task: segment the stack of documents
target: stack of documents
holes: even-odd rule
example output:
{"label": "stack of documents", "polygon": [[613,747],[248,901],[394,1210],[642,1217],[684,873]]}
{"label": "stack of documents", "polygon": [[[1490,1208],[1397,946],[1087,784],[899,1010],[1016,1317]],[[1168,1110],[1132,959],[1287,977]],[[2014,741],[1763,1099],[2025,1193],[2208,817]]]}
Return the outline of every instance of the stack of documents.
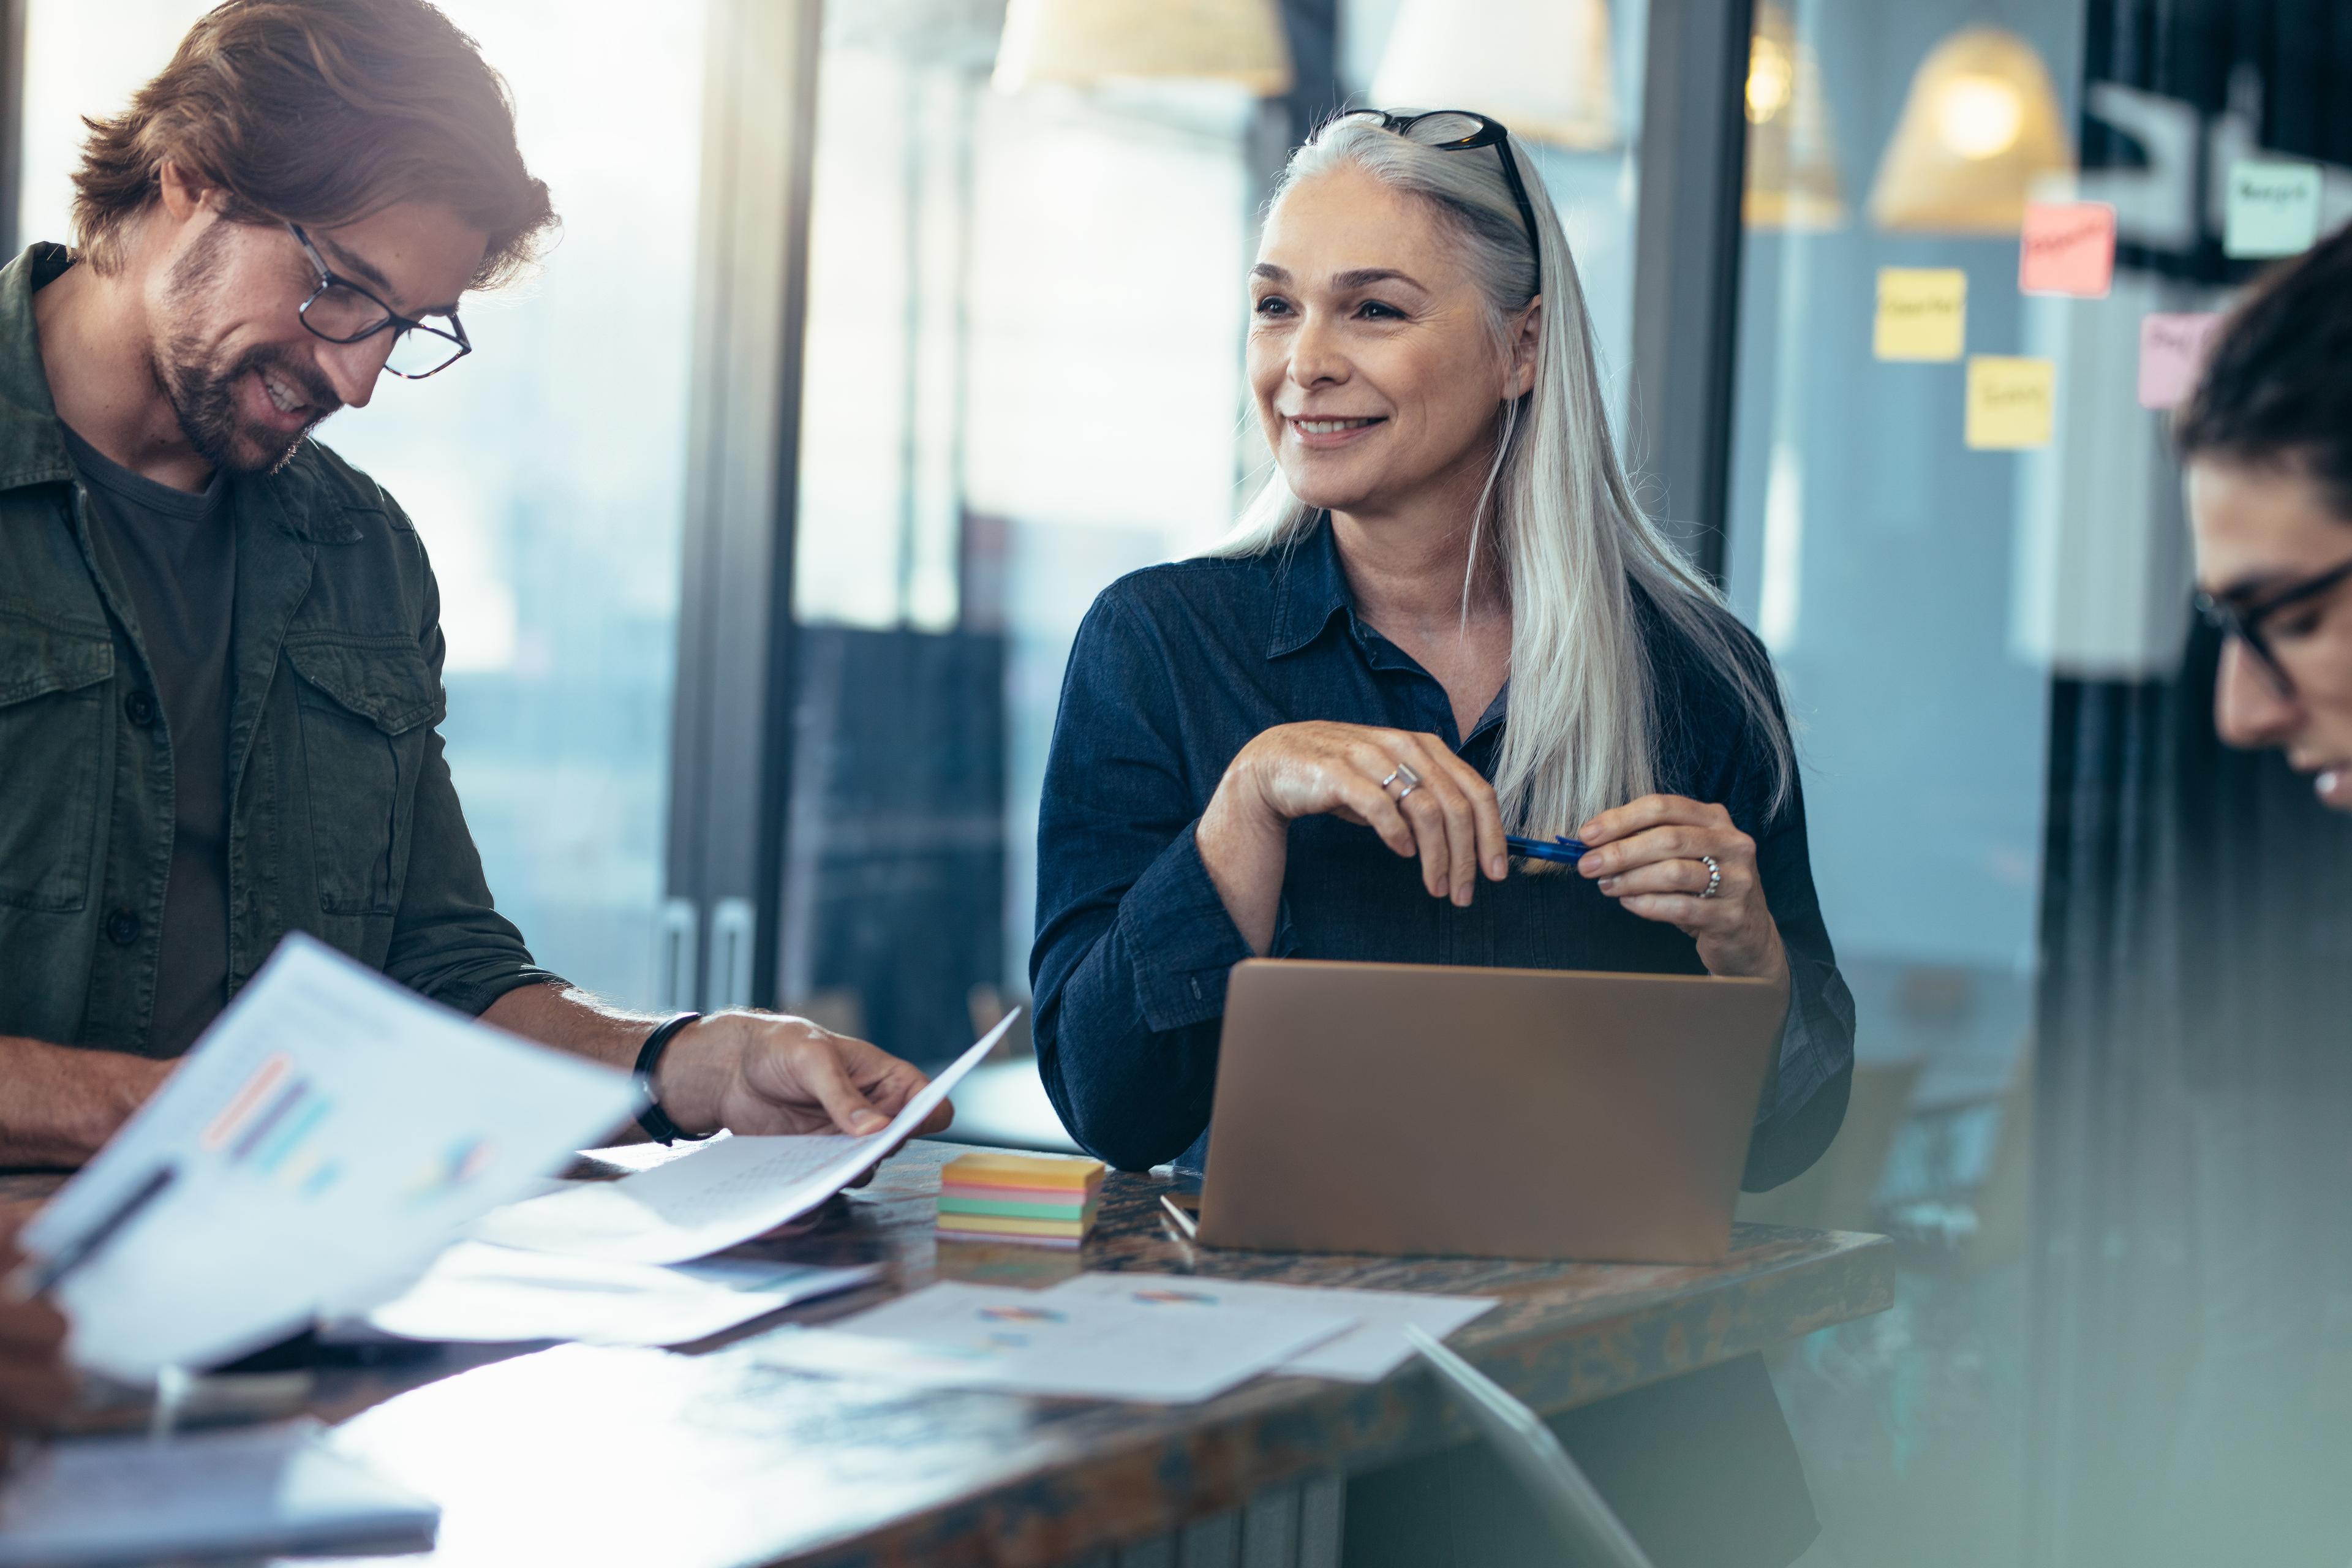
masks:
{"label": "stack of documents", "polygon": [[1059,1156],[985,1152],[962,1155],[943,1167],[937,1227],[941,1237],[986,1240],[1074,1249],[1081,1244],[1096,1217],[1106,1167],[1097,1160]]}
{"label": "stack of documents", "polygon": [[1414,1326],[1440,1341],[1496,1307],[1495,1299],[1336,1288],[1308,1287],[1215,1278],[1116,1272],[1088,1272],[1069,1279],[1044,1294],[1046,1301],[1056,1305],[1074,1299],[1119,1300],[1169,1313],[1194,1313],[1212,1319],[1236,1311],[1345,1315],[1356,1321],[1349,1331],[1286,1359],[1277,1370],[1286,1374],[1374,1383],[1400,1370],[1416,1353],[1404,1331]]}
{"label": "stack of documents", "polygon": [[321,1331],[329,1342],[363,1342],[386,1337],[447,1342],[510,1342],[553,1340],[610,1345],[669,1346],[693,1343],[793,1305],[861,1287],[882,1275],[881,1265],[834,1268],[754,1259],[722,1259],[670,1267],[573,1258],[465,1241],[451,1248],[402,1294]]}
{"label": "stack of documents", "polygon": [[1355,1326],[1344,1311],[1308,1311],[1286,1305],[1268,1311],[1238,1306],[1215,1313],[1174,1312],[1121,1299],[1074,1296],[941,1282],[845,1321],[841,1331],[783,1329],[758,1342],[760,1359],[767,1364],[833,1376],[904,1382],[934,1387],[991,1389],[1041,1395],[1178,1404],[1210,1399]]}
{"label": "stack of documents", "polygon": [[768,1233],[817,1208],[904,1143],[971,1069],[983,1060],[1019,1015],[1017,1009],[913,1098],[885,1130],[870,1135],[737,1136],[718,1140],[688,1155],[614,1181],[573,1183],[562,1191],[507,1205],[483,1216],[469,1231],[471,1238],[501,1246],[617,1262],[675,1264],[699,1258]]}

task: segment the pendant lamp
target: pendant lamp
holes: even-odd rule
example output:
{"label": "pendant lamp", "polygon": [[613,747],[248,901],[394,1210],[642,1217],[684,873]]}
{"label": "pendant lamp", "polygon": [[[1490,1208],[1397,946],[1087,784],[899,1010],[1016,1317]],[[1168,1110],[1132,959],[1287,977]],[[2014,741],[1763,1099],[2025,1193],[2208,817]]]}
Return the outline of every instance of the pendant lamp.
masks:
{"label": "pendant lamp", "polygon": [[1613,88],[1610,25],[1605,0],[1402,0],[1371,87],[1374,106],[1385,109],[1459,109],[1485,113],[1507,124],[1515,135],[1578,149],[1609,148],[1620,140]]}
{"label": "pendant lamp", "polygon": [[1841,226],[1846,218],[1833,126],[1817,56],[1809,42],[1801,39],[1787,10],[1774,0],[1761,0],[1757,8],[1744,107],[1748,122],[1743,217],[1748,226],[1822,230]]}
{"label": "pendant lamp", "polygon": [[1286,92],[1293,80],[1292,66],[1274,0],[1009,0],[993,79],[995,88],[1009,92],[1045,81],[1087,87],[1119,79],[1185,78],[1231,81],[1263,98]]}
{"label": "pendant lamp", "polygon": [[2021,225],[2025,205],[2039,180],[2074,172],[2074,162],[2047,69],[2034,47],[2012,32],[1977,26],[1952,35],[1929,53],[1914,76],[1896,132],[1881,161],[1871,197],[1871,213],[1880,227],[1895,230],[1972,234],[2015,234]]}

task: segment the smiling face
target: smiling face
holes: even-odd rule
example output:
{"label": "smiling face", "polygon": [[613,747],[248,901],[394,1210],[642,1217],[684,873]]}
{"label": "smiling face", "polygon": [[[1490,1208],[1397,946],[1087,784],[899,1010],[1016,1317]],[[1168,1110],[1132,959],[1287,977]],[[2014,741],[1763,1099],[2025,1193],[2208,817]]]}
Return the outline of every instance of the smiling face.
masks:
{"label": "smiling face", "polygon": [[1477,491],[1490,462],[1500,405],[1527,392],[1533,383],[1532,312],[1510,324],[1511,354],[1498,346],[1485,298],[1430,204],[1394,191],[1360,168],[1345,165],[1292,185],[1268,216],[1252,279],[1247,370],[1264,432],[1292,491],[1308,504],[1363,518],[1395,513]]}
{"label": "smiling face", "polygon": [[[172,227],[148,290],[152,367],[190,446],[214,467],[239,473],[266,472],[285,461],[309,430],[342,406],[364,406],[394,341],[390,330],[349,345],[329,342],[306,328],[299,312],[318,284],[318,272],[291,231],[282,225],[232,222],[198,199],[168,215]],[[487,237],[443,206],[403,203],[352,225],[306,230],[329,267],[409,318],[452,309],[482,262]]]}
{"label": "smiling face", "polygon": [[[2216,726],[2226,742],[2240,748],[2279,747],[2296,770],[2314,774],[2318,799],[2334,809],[2352,811],[2352,582],[2344,582],[2263,619],[2261,628],[2294,688],[2284,692],[2253,653],[2233,637],[2224,647],[2216,689]],[[2352,520],[2337,514],[2308,475],[2289,467],[2252,467],[2200,458],[2188,466],[2188,493],[2196,545],[2198,584],[2209,594],[2242,610],[2352,561]]]}

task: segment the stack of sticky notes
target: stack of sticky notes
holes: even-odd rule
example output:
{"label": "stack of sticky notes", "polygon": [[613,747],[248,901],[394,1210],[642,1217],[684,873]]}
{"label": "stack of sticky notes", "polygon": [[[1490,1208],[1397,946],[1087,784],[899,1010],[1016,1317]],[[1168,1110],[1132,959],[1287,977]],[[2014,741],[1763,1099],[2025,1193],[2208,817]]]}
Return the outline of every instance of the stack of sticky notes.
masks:
{"label": "stack of sticky notes", "polygon": [[1106,1166],[1093,1159],[992,1152],[964,1154],[943,1166],[937,1229],[942,1237],[1013,1243],[1073,1249],[1079,1246],[1095,1220]]}

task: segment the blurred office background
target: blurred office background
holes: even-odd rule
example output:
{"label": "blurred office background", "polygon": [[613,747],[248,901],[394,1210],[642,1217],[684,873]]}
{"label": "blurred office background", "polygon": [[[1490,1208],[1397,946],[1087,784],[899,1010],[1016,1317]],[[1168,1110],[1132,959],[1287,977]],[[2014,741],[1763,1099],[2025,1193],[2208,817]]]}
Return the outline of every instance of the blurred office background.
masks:
{"label": "blurred office background", "polygon": [[[2229,1476],[2234,1436],[2271,1419],[2288,1368],[2305,1404],[2352,1403],[2352,1275],[2343,1227],[2347,836],[2273,760],[2224,754],[2208,719],[2214,649],[2189,633],[2185,528],[2161,413],[2134,395],[2142,317],[2221,308],[2260,264],[2224,255],[2222,180],[2239,158],[2320,164],[2324,228],[2352,218],[2352,6],[2303,0],[443,0],[513,85],[524,148],[566,220],[541,272],[466,312],[478,352],[447,377],[385,387],[324,437],[387,484],[429,542],[445,595],[451,763],[498,896],[551,968],[633,1006],[789,1005],[934,1064],[1025,996],[1038,784],[1071,634],[1103,584],[1223,533],[1265,462],[1241,381],[1242,284],[1267,185],[1288,147],[1336,105],[1486,109],[1534,142],[1583,271],[1620,438],[1644,489],[1780,658],[1801,731],[1817,880],[1862,1016],[1853,1113],[1828,1160],[1752,1216],[1891,1232],[1906,1259],[1895,1310],[1806,1341],[1776,1367],[1828,1524],[1822,1563],[2292,1562],[2300,1476]],[[111,110],[163,62],[201,0],[16,0],[24,65],[9,154],[18,238],[63,238],[79,113]],[[2051,438],[2022,451],[1969,447],[1963,364],[1877,359],[1871,302],[1886,266],[1965,273],[1967,353],[2048,360],[2057,388]],[[2032,197],[2107,201],[2118,213],[2117,270],[2104,299],[2020,294],[2019,224]],[[1051,1147],[1060,1134],[1018,1047],[964,1099],[967,1134]]]}

